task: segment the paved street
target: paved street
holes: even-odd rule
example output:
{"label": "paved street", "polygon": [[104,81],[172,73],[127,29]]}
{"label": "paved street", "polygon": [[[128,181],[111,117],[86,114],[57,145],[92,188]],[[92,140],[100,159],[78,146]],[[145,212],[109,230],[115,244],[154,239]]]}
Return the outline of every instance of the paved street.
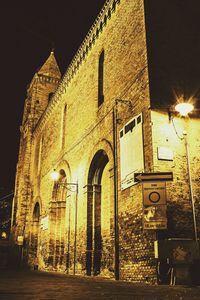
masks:
{"label": "paved street", "polygon": [[82,299],[80,300],[89,299],[129,299],[140,300],[147,299],[151,300],[168,299],[193,299],[191,300],[200,299],[200,287],[174,286],[155,286],[140,284],[118,281],[109,280],[100,278],[90,278],[70,276],[63,274],[51,273],[47,273],[36,271],[19,271],[21,272],[14,271],[0,270],[0,300],[36,299],[40,300],[47,299],[57,300],[58,299]]}

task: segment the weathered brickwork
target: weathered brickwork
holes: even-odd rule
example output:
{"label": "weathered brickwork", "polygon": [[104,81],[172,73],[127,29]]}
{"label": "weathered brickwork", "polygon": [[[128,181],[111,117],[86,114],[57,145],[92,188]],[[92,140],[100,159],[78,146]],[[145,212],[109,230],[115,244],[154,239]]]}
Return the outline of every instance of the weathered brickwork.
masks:
{"label": "weathered brickwork", "polygon": [[[168,114],[156,111],[152,111],[153,150],[154,156],[154,172],[172,171],[174,176],[173,182],[167,183],[168,229],[165,235],[169,238],[194,238],[193,218],[191,200],[189,188],[189,182],[185,141],[183,131],[187,132],[187,137],[189,150],[190,170],[192,181],[193,194],[195,203],[195,209],[198,228],[199,231],[199,198],[200,194],[199,181],[199,161],[200,137],[199,139],[200,122],[196,119],[175,117],[170,122]],[[169,161],[165,160],[159,160],[157,154],[157,147],[165,147],[170,148],[173,152],[173,160]]]}
{"label": "weathered brickwork", "polygon": [[[58,270],[69,274],[96,275],[114,278],[116,274],[116,233],[115,220],[116,183],[118,187],[117,192],[119,239],[119,269],[120,279],[137,281],[156,282],[156,262],[154,258],[154,242],[156,238],[156,230],[143,230],[143,208],[141,183],[134,185],[122,191],[120,187],[120,161],[119,132],[130,119],[142,113],[143,125],[144,172],[171,171],[175,172],[175,181],[167,184],[168,202],[168,237],[188,236],[186,231],[191,232],[191,216],[189,207],[186,165],[181,165],[185,154],[183,142],[173,142],[176,136],[166,114],[151,111],[150,103],[143,0],[113,0],[107,2],[99,17],[84,41],[55,92],[58,81],[58,68],[55,60],[47,81],[48,65],[52,60],[48,59],[40,71],[40,80],[32,81],[32,88],[29,92],[30,96],[30,109],[25,105],[25,116],[23,121],[16,184],[15,200],[16,224],[13,230],[16,235],[25,235],[27,261],[30,266],[37,266],[42,270]],[[168,144],[177,152],[172,162],[157,160],[157,146]],[[197,168],[193,174],[196,202],[199,196],[199,183],[196,176],[199,170],[197,166],[198,160],[199,139],[197,135],[191,162]],[[103,90],[104,102],[98,107],[99,57],[103,49],[104,55]],[[172,128],[168,132],[172,137],[166,137],[162,131],[161,122]],[[55,168],[60,174],[59,182],[54,182],[50,175]],[[117,133],[117,149],[114,149],[113,134],[115,124]],[[31,121],[24,141],[26,118]],[[116,165],[114,165],[114,150],[118,153]],[[33,112],[39,103],[42,103],[34,117]],[[194,133],[191,126],[189,136],[192,140]],[[174,207],[181,213],[174,214]],[[54,92],[48,103],[48,95]],[[117,120],[113,117],[117,110]],[[114,179],[117,172],[118,182]]]}

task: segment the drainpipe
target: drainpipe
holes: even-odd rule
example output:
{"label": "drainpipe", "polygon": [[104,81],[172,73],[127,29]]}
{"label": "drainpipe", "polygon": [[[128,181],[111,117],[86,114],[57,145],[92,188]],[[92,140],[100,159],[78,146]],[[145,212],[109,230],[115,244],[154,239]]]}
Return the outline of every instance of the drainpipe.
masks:
{"label": "drainpipe", "polygon": [[78,183],[74,184],[76,188],[76,192],[75,205],[75,230],[74,245],[74,268],[73,273],[75,276],[76,272],[76,260],[77,248],[76,250],[77,244],[77,214],[78,198]]}
{"label": "drainpipe", "polygon": [[118,220],[118,173],[117,154],[117,100],[114,107],[113,108],[112,116],[113,114],[113,145],[114,165],[114,240],[115,258],[114,262],[115,264],[115,279],[118,280],[119,280],[119,239]]}

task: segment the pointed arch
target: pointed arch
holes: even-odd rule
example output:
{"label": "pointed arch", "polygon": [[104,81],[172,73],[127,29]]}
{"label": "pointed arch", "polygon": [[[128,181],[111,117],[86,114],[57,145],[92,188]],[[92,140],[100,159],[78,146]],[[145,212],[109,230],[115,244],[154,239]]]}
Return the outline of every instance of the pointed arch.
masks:
{"label": "pointed arch", "polygon": [[33,214],[33,222],[39,222],[40,218],[40,206],[38,202],[37,201],[34,207]]}
{"label": "pointed arch", "polygon": [[62,120],[61,129],[62,130],[61,135],[62,140],[61,145],[62,150],[65,146],[66,136],[66,132],[67,116],[67,105],[65,105],[64,108],[62,116]]}
{"label": "pointed arch", "polygon": [[102,50],[99,57],[98,68],[98,107],[103,104],[104,100],[104,50]]}
{"label": "pointed arch", "polygon": [[35,267],[33,268],[38,267],[38,250],[39,234],[41,209],[40,206],[38,199],[37,199],[34,205],[32,213],[32,221],[30,241],[29,253],[31,262],[31,264]]}
{"label": "pointed arch", "polygon": [[87,275],[92,275],[90,274],[96,275],[100,274],[101,268],[102,244],[101,227],[101,223],[102,217],[101,219],[102,195],[102,186],[101,184],[102,180],[102,176],[105,168],[109,161],[107,153],[103,149],[99,149],[95,154],[91,162],[88,174],[88,178],[87,209],[87,235],[86,268]]}
{"label": "pointed arch", "polygon": [[66,209],[67,191],[66,187],[67,181],[67,175],[66,166],[68,166],[65,162],[61,162],[57,168],[59,175],[58,181],[54,182],[52,193],[52,198],[49,204],[49,213],[50,235],[50,241],[49,260],[48,258],[49,263],[54,270],[56,269],[65,270],[65,258],[64,251],[65,247],[66,219]]}

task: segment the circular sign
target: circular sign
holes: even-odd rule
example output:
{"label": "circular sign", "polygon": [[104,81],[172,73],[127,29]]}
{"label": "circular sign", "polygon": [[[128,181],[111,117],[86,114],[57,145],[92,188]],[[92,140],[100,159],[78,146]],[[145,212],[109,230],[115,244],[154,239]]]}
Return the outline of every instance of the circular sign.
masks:
{"label": "circular sign", "polygon": [[157,205],[166,204],[166,186],[165,182],[149,182],[147,183],[143,183],[143,203],[146,207],[146,205],[150,206],[153,205]]}
{"label": "circular sign", "polygon": [[160,199],[160,194],[158,192],[154,191],[150,193],[149,196],[149,201],[151,201],[153,203],[158,203]]}

